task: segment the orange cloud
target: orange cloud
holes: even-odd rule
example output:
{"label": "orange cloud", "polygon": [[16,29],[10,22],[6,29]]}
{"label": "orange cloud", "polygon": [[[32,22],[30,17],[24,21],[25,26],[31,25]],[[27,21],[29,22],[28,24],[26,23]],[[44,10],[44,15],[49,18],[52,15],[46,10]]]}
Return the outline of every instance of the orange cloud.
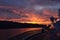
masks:
{"label": "orange cloud", "polygon": [[[51,10],[44,10],[42,11],[42,14],[39,14],[34,11],[28,8],[20,9],[19,8],[9,7],[9,6],[0,6],[0,8],[8,8],[9,9],[10,8],[13,13],[13,14],[20,15],[21,18],[16,19],[16,18],[8,19],[7,18],[5,19],[4,17],[2,18],[0,17],[0,20],[13,21],[13,22],[19,22],[19,23],[21,22],[22,23],[50,24],[51,22],[50,22],[49,18],[52,15],[52,16],[57,17],[57,12],[56,11],[51,11]],[[48,15],[48,16],[45,16]],[[43,14],[43,15],[42,14]],[[7,16],[7,15],[6,15]],[[13,17],[13,16],[12,16]],[[21,16],[22,16],[22,17]],[[24,17],[23,17],[24,16]],[[26,17],[25,17],[26,16]]]}

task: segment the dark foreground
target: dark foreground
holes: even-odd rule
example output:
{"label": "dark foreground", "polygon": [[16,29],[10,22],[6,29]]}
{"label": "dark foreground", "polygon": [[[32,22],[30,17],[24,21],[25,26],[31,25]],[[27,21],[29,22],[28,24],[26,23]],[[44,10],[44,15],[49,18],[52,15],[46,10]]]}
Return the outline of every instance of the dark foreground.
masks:
{"label": "dark foreground", "polygon": [[[49,29],[51,25],[50,25],[47,27],[46,25],[40,24],[31,24],[23,23],[25,24],[21,23],[14,22],[4,21],[0,21],[0,29],[12,29],[25,28],[29,28],[27,27],[32,28],[42,28],[42,30],[34,30],[25,32],[21,34],[19,34],[15,36],[8,38],[6,39],[11,40],[60,40],[60,30],[59,32],[60,28],[60,21],[57,22],[53,24],[55,27],[54,29]],[[9,34],[9,33],[8,32],[8,34]]]}
{"label": "dark foreground", "polygon": [[35,30],[33,31],[29,31],[22,34],[20,34],[11,38],[8,39],[11,40],[60,40],[60,35],[58,35],[58,33],[53,31],[47,32],[43,31],[43,32],[39,30]]}

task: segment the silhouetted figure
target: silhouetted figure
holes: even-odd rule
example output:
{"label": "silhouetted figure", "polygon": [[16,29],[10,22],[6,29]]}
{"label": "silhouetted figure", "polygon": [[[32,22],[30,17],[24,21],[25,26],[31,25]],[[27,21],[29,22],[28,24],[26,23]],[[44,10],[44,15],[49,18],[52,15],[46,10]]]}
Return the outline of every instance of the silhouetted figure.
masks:
{"label": "silhouetted figure", "polygon": [[58,11],[59,21],[57,18],[58,21],[57,22],[53,24],[55,28],[56,31],[60,33],[60,9],[58,9]]}
{"label": "silhouetted figure", "polygon": [[60,21],[57,21],[57,22],[53,24],[55,26],[55,30],[58,32],[60,32]]}
{"label": "silhouetted figure", "polygon": [[50,19],[53,24],[55,19],[53,16],[52,17],[51,15]]}
{"label": "silhouetted figure", "polygon": [[58,9],[58,15],[60,19],[60,9]]}

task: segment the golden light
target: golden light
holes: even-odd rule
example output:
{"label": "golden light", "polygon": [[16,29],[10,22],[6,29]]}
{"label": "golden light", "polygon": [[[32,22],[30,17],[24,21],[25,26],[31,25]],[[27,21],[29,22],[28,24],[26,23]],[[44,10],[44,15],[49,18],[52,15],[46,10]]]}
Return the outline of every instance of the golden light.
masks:
{"label": "golden light", "polygon": [[[34,11],[27,8],[23,9],[21,9],[10,7],[6,6],[8,7],[4,6],[0,6],[0,8],[5,8],[9,9],[10,8],[14,15],[15,14],[22,16],[22,18],[14,19],[16,18],[9,19],[8,20],[6,16],[6,18],[1,18],[0,16],[0,20],[12,21],[15,22],[22,23],[26,23],[39,24],[50,24],[51,22],[48,17],[50,16],[47,17],[45,16],[44,15],[51,15],[55,17],[57,17],[57,12],[53,11],[52,13],[50,10],[43,10],[43,12],[42,10],[43,16],[42,15],[37,13]],[[23,16],[27,16],[28,17],[23,17]]]}

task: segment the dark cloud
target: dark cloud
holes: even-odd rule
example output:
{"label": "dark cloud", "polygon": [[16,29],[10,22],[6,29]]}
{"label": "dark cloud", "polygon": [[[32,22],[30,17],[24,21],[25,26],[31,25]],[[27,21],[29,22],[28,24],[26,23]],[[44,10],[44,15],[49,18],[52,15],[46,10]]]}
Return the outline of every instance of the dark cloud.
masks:
{"label": "dark cloud", "polygon": [[25,17],[29,17],[23,14],[22,16],[20,13],[20,15],[16,13],[15,13],[10,9],[4,8],[0,8],[0,17],[3,18],[10,19],[14,18],[12,19],[17,19]]}
{"label": "dark cloud", "polygon": [[34,6],[32,5],[37,5],[44,6],[52,8],[58,8],[56,9],[60,8],[60,1],[58,0],[0,0],[0,5],[5,5],[17,7],[22,8],[32,8]]}
{"label": "dark cloud", "polygon": [[[28,0],[0,0],[0,4],[3,4],[3,5],[12,5],[12,6],[15,5],[15,6],[27,6],[27,5],[32,5],[32,4],[40,4],[40,5],[55,5],[55,3],[59,2],[59,0],[33,0],[32,1],[30,0],[28,1]],[[33,1],[33,2],[32,2]]]}
{"label": "dark cloud", "polygon": [[22,6],[26,6],[27,5],[25,0],[0,0],[0,5],[4,5],[13,6],[18,6],[16,7]]}

